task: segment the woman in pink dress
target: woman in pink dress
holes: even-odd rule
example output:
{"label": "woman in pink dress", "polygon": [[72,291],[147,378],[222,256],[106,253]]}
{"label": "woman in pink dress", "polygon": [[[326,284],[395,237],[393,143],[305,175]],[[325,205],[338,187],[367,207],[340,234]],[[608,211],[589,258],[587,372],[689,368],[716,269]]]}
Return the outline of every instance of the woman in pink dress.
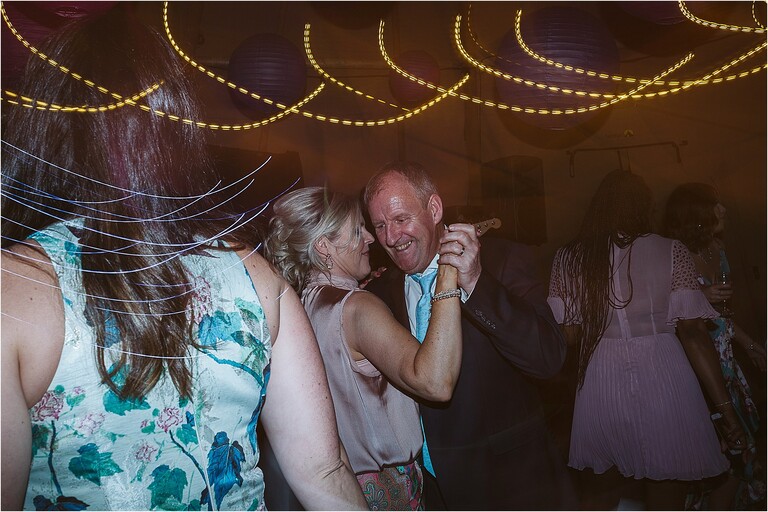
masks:
{"label": "woman in pink dress", "polygon": [[[425,482],[420,459],[425,458],[418,405],[413,397],[443,403],[451,398],[459,373],[461,361],[461,321],[457,269],[441,262],[433,275],[435,286],[428,326],[422,340],[415,338],[395,318],[384,302],[357,284],[370,274],[369,246],[375,239],[365,228],[361,207],[357,198],[343,196],[321,187],[306,187],[288,193],[275,203],[269,236],[265,242],[265,255],[299,293],[316,335],[327,373],[340,436],[356,477],[371,510],[423,510],[422,489]],[[440,254],[457,253],[459,249],[454,241],[441,244]]]}
{"label": "woman in pink dress", "polygon": [[578,380],[568,465],[595,477],[583,505],[591,509],[613,508],[621,497],[620,486],[633,480],[643,485],[646,509],[682,510],[689,482],[721,474],[728,469],[699,381],[716,409],[724,415],[728,442],[734,448],[743,443],[743,434],[725,388],[718,360],[703,321],[717,315],[699,289],[694,265],[683,243],[650,234],[651,193],[641,177],[626,171],[613,171],[605,177],[590,205],[578,236],[557,252],[554,260],[548,301],[570,344],[579,350]]}

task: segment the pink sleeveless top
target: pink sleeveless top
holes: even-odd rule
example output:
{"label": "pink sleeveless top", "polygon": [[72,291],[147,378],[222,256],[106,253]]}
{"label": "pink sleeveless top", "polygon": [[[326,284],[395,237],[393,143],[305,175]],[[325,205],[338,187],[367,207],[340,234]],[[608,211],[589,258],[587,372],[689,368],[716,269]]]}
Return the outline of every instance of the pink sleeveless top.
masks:
{"label": "pink sleeveless top", "polygon": [[422,434],[420,426],[418,406],[413,400],[394,387],[367,359],[354,362],[344,336],[342,312],[346,301],[353,293],[371,293],[360,289],[354,279],[333,277],[332,281],[324,274],[317,273],[312,275],[302,295],[302,300],[316,335],[328,376],[329,384],[335,408],[339,433],[348,455],[353,471],[357,474],[367,472],[380,471],[383,467],[407,464],[416,458],[422,446]]}

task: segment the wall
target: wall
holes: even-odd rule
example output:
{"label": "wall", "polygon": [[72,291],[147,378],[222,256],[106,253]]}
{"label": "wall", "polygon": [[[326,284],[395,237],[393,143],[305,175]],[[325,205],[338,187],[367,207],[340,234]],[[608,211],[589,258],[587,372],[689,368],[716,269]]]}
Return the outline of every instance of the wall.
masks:
{"label": "wall", "polygon": [[[547,242],[537,247],[544,277],[555,249],[575,234],[588,202],[602,176],[621,165],[643,175],[655,194],[658,219],[669,191],[680,182],[701,181],[716,185],[728,210],[727,247],[734,271],[738,320],[760,340],[765,340],[766,283],[766,70],[758,74],[723,84],[698,87],[668,97],[618,103],[609,109],[592,129],[561,139],[522,132],[500,111],[451,98],[410,120],[385,127],[363,128],[334,125],[295,115],[260,129],[236,133],[214,134],[214,143],[272,153],[299,152],[306,184],[325,184],[355,194],[379,166],[391,159],[406,158],[422,162],[431,169],[448,205],[479,204],[479,165],[509,155],[530,155],[542,158],[546,196]],[[278,31],[301,48],[303,24],[312,21],[312,51],[327,71],[360,89],[391,100],[387,79],[389,71],[378,53],[375,22],[364,28],[342,29],[305,2],[268,3],[172,2],[172,23],[195,57],[225,74],[227,55],[251,32]],[[494,79],[467,66],[457,55],[450,37],[455,14],[465,12],[466,4],[454,2],[401,2],[386,6],[385,40],[393,57],[408,49],[425,49],[441,63],[441,84],[452,84],[468,71],[474,76],[467,89],[481,97],[495,99]],[[543,4],[535,2],[498,2],[473,5],[473,29],[488,47],[492,49],[511,27],[515,8],[536,9]],[[383,118],[393,112],[330,84],[320,97],[306,106],[308,110],[353,118]],[[757,35],[714,36],[696,47],[696,60],[676,76],[689,77],[722,63],[726,56],[760,40]],[[619,41],[622,74],[646,77],[678,60],[686,51],[684,40],[666,54],[648,55]],[[213,119],[248,121],[232,107],[227,88],[202,76],[198,79],[206,105],[206,115]],[[733,2],[727,14],[731,22],[744,24],[751,2]],[[620,151],[577,151],[573,177],[569,175],[570,151],[645,144],[658,145]],[[602,7],[590,2],[571,2],[600,17]],[[308,89],[319,82],[311,71]],[[349,8],[363,9],[363,3],[347,3]],[[678,145],[680,162],[674,148],[670,143]]]}

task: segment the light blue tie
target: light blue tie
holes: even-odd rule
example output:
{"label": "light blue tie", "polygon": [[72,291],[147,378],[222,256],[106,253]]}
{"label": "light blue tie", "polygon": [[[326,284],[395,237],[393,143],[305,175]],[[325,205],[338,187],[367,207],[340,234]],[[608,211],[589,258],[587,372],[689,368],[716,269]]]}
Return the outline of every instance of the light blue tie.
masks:
{"label": "light blue tie", "polygon": [[[431,290],[437,274],[436,269],[431,269],[420,275],[413,275],[409,276],[420,285],[422,294],[417,304],[416,311],[416,337],[420,343],[423,342],[428,327],[431,311],[431,302],[432,294]],[[424,439],[422,451],[424,464],[424,468],[434,476],[435,474],[432,464],[423,430],[423,420],[422,423],[422,430]]]}

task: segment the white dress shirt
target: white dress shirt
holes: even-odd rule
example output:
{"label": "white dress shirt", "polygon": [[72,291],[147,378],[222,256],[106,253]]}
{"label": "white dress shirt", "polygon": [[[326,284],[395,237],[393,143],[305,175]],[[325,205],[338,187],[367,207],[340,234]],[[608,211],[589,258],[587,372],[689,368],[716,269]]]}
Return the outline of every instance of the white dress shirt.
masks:
{"label": "white dress shirt", "polygon": [[[410,275],[420,276],[425,273],[436,272],[438,268],[438,254],[436,254],[426,269],[422,273],[410,274],[405,275],[404,286],[405,301],[408,314],[410,328],[412,335],[416,336],[416,309],[418,302],[422,295],[421,286]],[[461,301],[466,302],[470,296],[461,288]],[[431,292],[434,295],[436,280],[432,282]]]}

